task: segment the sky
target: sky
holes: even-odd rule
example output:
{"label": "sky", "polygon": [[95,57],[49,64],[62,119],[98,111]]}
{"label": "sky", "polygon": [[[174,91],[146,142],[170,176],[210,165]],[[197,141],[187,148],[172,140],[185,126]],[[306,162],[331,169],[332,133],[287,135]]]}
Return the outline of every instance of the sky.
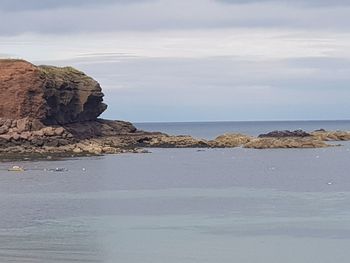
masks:
{"label": "sky", "polygon": [[109,107],[102,117],[139,122],[190,121],[242,121],[265,120],[330,120],[350,119],[350,1],[344,0],[148,0],[0,0],[0,57],[24,58],[35,64],[49,64],[59,66],[74,66],[99,81],[105,94],[105,100]]}

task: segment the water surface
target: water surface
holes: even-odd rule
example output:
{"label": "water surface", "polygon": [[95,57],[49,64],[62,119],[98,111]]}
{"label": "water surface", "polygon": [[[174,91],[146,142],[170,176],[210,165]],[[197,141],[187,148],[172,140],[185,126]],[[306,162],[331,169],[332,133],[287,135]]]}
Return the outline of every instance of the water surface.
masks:
{"label": "water surface", "polygon": [[[343,147],[335,147],[323,149],[282,149],[260,150],[236,148],[230,149],[153,149],[151,154],[128,154],[65,160],[14,163],[10,162],[0,163],[0,262],[16,262],[55,263],[59,262],[186,263],[199,262],[218,263],[253,263],[257,262],[276,263],[327,263],[331,262],[348,263],[350,258],[350,179],[349,175],[350,144],[345,142]],[[21,173],[7,173],[6,169],[15,164],[23,165],[28,171]],[[65,166],[67,172],[51,172],[46,169]]]}

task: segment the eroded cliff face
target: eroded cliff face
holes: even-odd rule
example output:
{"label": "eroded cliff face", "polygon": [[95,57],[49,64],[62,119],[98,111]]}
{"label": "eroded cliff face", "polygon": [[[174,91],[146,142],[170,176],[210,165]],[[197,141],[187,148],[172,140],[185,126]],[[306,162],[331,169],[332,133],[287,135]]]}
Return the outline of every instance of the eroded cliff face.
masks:
{"label": "eroded cliff face", "polygon": [[99,83],[82,72],[70,67],[61,68],[50,66],[38,66],[39,70],[44,80],[43,89],[43,96],[46,103],[46,113],[43,122],[46,124],[65,124],[79,122],[96,120],[99,115],[106,110],[107,105],[103,103],[103,94]]}
{"label": "eroded cliff face", "polygon": [[17,60],[0,60],[0,117],[10,119],[21,119],[27,117],[31,117],[41,119],[45,119],[46,113],[46,104],[43,95],[45,81],[42,77],[41,71],[35,66],[25,61]]}
{"label": "eroded cliff face", "polygon": [[107,105],[103,103],[103,94],[100,86],[97,81],[86,75],[82,72],[70,67],[61,68],[50,66],[36,66],[28,62],[20,60],[0,60],[0,118],[13,119],[32,118],[41,120],[44,124],[49,125],[57,124],[61,125],[71,123],[96,120],[101,113],[106,110]]}

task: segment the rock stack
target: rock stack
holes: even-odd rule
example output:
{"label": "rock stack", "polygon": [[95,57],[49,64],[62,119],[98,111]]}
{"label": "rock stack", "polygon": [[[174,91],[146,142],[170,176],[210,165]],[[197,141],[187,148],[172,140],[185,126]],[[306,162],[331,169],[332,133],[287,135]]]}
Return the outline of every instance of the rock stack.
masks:
{"label": "rock stack", "polygon": [[77,122],[88,121],[94,120],[108,107],[103,102],[103,95],[100,85],[94,80],[83,73],[70,67],[61,68],[50,66],[36,66],[28,62],[20,60],[0,60],[0,117],[10,119],[16,120],[24,118],[31,118],[40,120],[43,124],[50,125],[55,124],[60,125]]}
{"label": "rock stack", "polygon": [[103,103],[103,94],[99,83],[82,72],[70,67],[36,66],[26,61],[5,59],[0,61],[0,150],[6,152],[8,148],[16,146],[16,152],[21,148],[33,147],[27,151],[37,150],[43,147],[57,147],[71,145],[87,139],[135,133],[140,134],[132,124],[128,122],[103,120],[97,118],[106,110],[107,105]]}

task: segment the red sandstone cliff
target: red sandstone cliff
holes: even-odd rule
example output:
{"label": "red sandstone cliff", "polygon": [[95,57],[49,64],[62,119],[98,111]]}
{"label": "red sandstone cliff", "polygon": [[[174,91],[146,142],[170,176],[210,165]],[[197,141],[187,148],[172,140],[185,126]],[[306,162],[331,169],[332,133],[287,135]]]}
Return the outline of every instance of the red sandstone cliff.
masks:
{"label": "red sandstone cliff", "polygon": [[36,66],[28,62],[21,60],[0,60],[0,118],[13,119],[21,119],[26,117],[38,119],[47,124],[65,124],[84,121],[91,121],[96,119],[107,107],[103,102],[103,95],[100,85],[94,80],[83,73],[70,67],[61,68],[49,66]]}

